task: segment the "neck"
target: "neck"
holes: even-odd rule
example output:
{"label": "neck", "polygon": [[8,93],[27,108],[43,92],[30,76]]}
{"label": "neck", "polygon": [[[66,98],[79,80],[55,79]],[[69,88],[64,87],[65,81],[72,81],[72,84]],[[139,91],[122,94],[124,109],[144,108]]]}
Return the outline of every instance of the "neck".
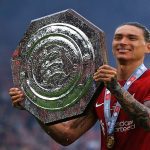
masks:
{"label": "neck", "polygon": [[135,62],[137,63],[123,64],[118,64],[117,69],[118,74],[117,79],[120,80],[127,80],[135,70],[138,66],[139,66],[144,62],[138,62],[140,63]]}

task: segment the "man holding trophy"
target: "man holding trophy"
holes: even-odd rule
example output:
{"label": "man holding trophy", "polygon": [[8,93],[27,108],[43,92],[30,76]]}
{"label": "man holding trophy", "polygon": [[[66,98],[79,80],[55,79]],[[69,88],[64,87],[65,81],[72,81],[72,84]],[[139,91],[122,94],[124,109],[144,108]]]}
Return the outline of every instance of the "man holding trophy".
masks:
{"label": "man holding trophy", "polygon": [[[47,123],[43,123],[41,120],[37,119],[39,123],[44,130],[49,135],[57,142],[65,146],[71,144],[87,131],[99,120],[100,122],[102,135],[101,140],[101,149],[104,150],[110,149],[119,150],[149,150],[150,146],[149,140],[150,138],[150,70],[146,68],[144,64],[144,60],[145,54],[150,52],[150,33],[148,29],[144,26],[138,23],[129,22],[121,25],[115,29],[114,37],[112,43],[112,51],[114,56],[116,60],[116,68],[114,68],[109,65],[104,63],[98,67],[96,71],[93,75],[94,82],[100,82],[105,84],[102,89],[98,91],[99,93],[95,99],[94,103],[90,103],[87,112],[83,116],[79,116],[75,118],[71,118],[66,121],[62,122],[58,122],[51,124]],[[14,87],[10,89],[9,94],[10,94],[13,106],[23,109],[22,103],[27,95],[25,94],[26,90],[23,90],[18,87]]]}

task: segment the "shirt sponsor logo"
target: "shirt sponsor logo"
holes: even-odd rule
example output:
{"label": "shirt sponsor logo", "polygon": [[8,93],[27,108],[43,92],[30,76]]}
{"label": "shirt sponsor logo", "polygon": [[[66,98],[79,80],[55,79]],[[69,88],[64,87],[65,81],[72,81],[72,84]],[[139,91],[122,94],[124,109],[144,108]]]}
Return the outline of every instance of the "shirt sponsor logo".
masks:
{"label": "shirt sponsor logo", "polygon": [[125,121],[117,122],[115,128],[115,132],[125,132],[130,130],[135,129],[135,125],[133,121],[134,120],[129,120],[131,121]]}
{"label": "shirt sponsor logo", "polygon": [[[121,121],[116,123],[115,128],[115,132],[122,132],[120,133],[126,132],[130,130],[131,130],[135,129],[135,125],[133,121],[134,120],[129,120],[131,121]],[[101,119],[100,121],[101,129],[104,136],[105,134],[105,130],[104,123]]]}

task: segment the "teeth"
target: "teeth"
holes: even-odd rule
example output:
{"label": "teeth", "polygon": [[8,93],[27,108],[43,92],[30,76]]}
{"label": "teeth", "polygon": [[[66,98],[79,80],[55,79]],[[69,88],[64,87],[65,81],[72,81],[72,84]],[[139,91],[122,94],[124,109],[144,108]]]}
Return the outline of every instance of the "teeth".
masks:
{"label": "teeth", "polygon": [[122,48],[118,48],[119,52],[121,50],[127,50],[129,49]]}

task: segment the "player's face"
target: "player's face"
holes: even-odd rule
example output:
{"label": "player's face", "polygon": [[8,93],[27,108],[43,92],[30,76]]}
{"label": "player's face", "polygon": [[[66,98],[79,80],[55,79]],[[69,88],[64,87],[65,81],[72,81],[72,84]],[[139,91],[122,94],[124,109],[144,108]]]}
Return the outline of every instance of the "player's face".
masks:
{"label": "player's face", "polygon": [[124,25],[122,26],[117,28],[115,32],[112,44],[113,52],[114,55],[119,62],[124,62],[139,61],[143,62],[145,53],[148,51],[147,46],[148,48],[148,43],[145,41],[144,36],[143,30],[137,27],[129,25]]}

